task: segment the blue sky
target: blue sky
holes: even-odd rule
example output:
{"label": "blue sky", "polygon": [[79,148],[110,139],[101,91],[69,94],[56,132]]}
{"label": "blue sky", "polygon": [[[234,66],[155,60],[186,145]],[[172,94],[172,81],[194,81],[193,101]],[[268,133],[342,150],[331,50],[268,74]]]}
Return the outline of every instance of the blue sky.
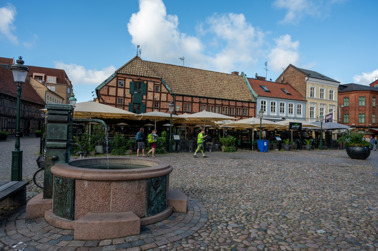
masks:
{"label": "blue sky", "polygon": [[278,76],[289,64],[316,71],[335,79],[343,84],[352,82],[366,85],[378,78],[378,40],[376,11],[378,10],[378,0],[276,0],[268,1],[254,0],[216,1],[140,0],[84,1],[0,0],[0,57],[16,58],[23,55],[26,64],[37,66],[65,69],[74,86],[75,94],[79,102],[91,100],[94,89],[117,69],[130,60],[136,55],[136,46],[140,45],[143,60],[182,65],[181,57],[185,58],[185,66],[229,73],[233,71],[245,72],[251,78],[257,73],[262,76],[266,76],[265,61],[268,67],[267,78],[275,80]]}

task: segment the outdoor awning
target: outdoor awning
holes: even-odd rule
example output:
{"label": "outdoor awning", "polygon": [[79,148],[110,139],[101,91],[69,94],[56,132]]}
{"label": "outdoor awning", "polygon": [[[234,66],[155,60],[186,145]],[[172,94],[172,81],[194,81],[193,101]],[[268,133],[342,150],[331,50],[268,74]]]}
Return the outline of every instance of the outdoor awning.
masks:
{"label": "outdoor awning", "polygon": [[134,113],[117,108],[114,107],[96,102],[90,101],[89,102],[85,102],[77,103],[74,109],[74,118],[97,118],[114,119],[118,119],[122,118],[127,119],[138,119],[136,118]]}

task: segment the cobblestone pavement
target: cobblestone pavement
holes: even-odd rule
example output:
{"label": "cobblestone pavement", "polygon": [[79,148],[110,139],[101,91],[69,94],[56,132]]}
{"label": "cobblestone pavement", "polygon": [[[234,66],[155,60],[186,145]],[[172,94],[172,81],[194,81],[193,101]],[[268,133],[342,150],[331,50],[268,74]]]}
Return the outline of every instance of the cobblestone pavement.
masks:
{"label": "cobblestone pavement", "polygon": [[[0,249],[9,250],[19,249],[30,250],[147,250],[151,249],[178,250],[316,250],[378,250],[377,236],[378,202],[377,198],[378,152],[373,152],[367,160],[352,160],[346,154],[345,150],[303,151],[274,151],[263,153],[242,150],[235,153],[224,153],[218,152],[208,153],[208,158],[195,158],[189,153],[158,155],[158,159],[170,163],[174,168],[170,180],[170,189],[178,189],[190,197],[188,214],[174,214],[165,221],[147,226],[142,229],[141,235],[109,240],[93,241],[73,240],[72,231],[59,229],[49,225],[42,219],[24,221],[25,213],[23,209],[9,219],[0,221]],[[0,174],[6,173],[2,164]],[[27,144],[22,141],[21,148]],[[5,144],[0,142],[1,150]],[[32,192],[33,186],[28,189]],[[29,168],[26,163],[25,169]]]}

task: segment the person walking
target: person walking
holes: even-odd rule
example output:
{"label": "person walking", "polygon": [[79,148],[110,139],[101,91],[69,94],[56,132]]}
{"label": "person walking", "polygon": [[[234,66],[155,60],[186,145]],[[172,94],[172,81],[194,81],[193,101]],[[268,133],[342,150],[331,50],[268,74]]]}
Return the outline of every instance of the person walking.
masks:
{"label": "person walking", "polygon": [[370,140],[373,141],[374,141],[373,150],[376,151],[377,149],[378,141],[378,137],[376,136],[375,135],[374,139]]}
{"label": "person walking", "polygon": [[204,158],[206,157],[206,156],[204,152],[204,138],[208,137],[206,136],[208,135],[204,135],[205,132],[203,128],[198,135],[197,140],[197,148],[194,154],[194,156],[195,158],[197,153],[200,149]]}
{"label": "person walking", "polygon": [[157,130],[155,129],[147,136],[147,140],[151,148],[147,154],[147,157],[149,157],[149,154],[152,153],[152,158],[155,158],[155,150],[157,146],[157,137],[158,139]]}
{"label": "person walking", "polygon": [[140,128],[139,132],[136,135],[137,151],[137,157],[139,157],[139,151],[142,150],[142,156],[145,157],[145,141],[144,128]]}

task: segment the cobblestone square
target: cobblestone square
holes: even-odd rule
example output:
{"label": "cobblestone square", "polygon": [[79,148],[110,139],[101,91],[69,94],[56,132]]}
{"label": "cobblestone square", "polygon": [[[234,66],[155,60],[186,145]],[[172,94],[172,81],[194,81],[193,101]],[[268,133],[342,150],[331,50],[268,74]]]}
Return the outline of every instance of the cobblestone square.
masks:
{"label": "cobblestone square", "polygon": [[[24,248],[28,250],[68,248],[74,250],[112,250],[116,249],[145,250],[153,249],[180,250],[315,250],[378,250],[377,233],[377,197],[378,153],[373,151],[366,161],[350,159],[344,150],[282,151],[272,151],[265,153],[243,150],[235,153],[209,152],[209,158],[194,158],[191,153],[175,153],[157,156],[157,159],[170,163],[174,168],[170,178],[170,188],[182,191],[190,197],[188,214],[184,215],[175,213],[165,221],[144,227],[147,232],[137,236],[92,242],[84,242],[72,239],[73,232],[52,227],[47,228],[43,219],[25,221],[25,209],[0,222],[0,250],[11,250]],[[37,169],[35,161],[39,150],[39,138],[21,138],[21,148],[24,152],[24,179],[29,179]],[[0,170],[1,180],[9,180],[11,152],[14,146],[14,141],[0,142],[2,166]],[[29,196],[35,194],[35,186],[28,185]]]}

